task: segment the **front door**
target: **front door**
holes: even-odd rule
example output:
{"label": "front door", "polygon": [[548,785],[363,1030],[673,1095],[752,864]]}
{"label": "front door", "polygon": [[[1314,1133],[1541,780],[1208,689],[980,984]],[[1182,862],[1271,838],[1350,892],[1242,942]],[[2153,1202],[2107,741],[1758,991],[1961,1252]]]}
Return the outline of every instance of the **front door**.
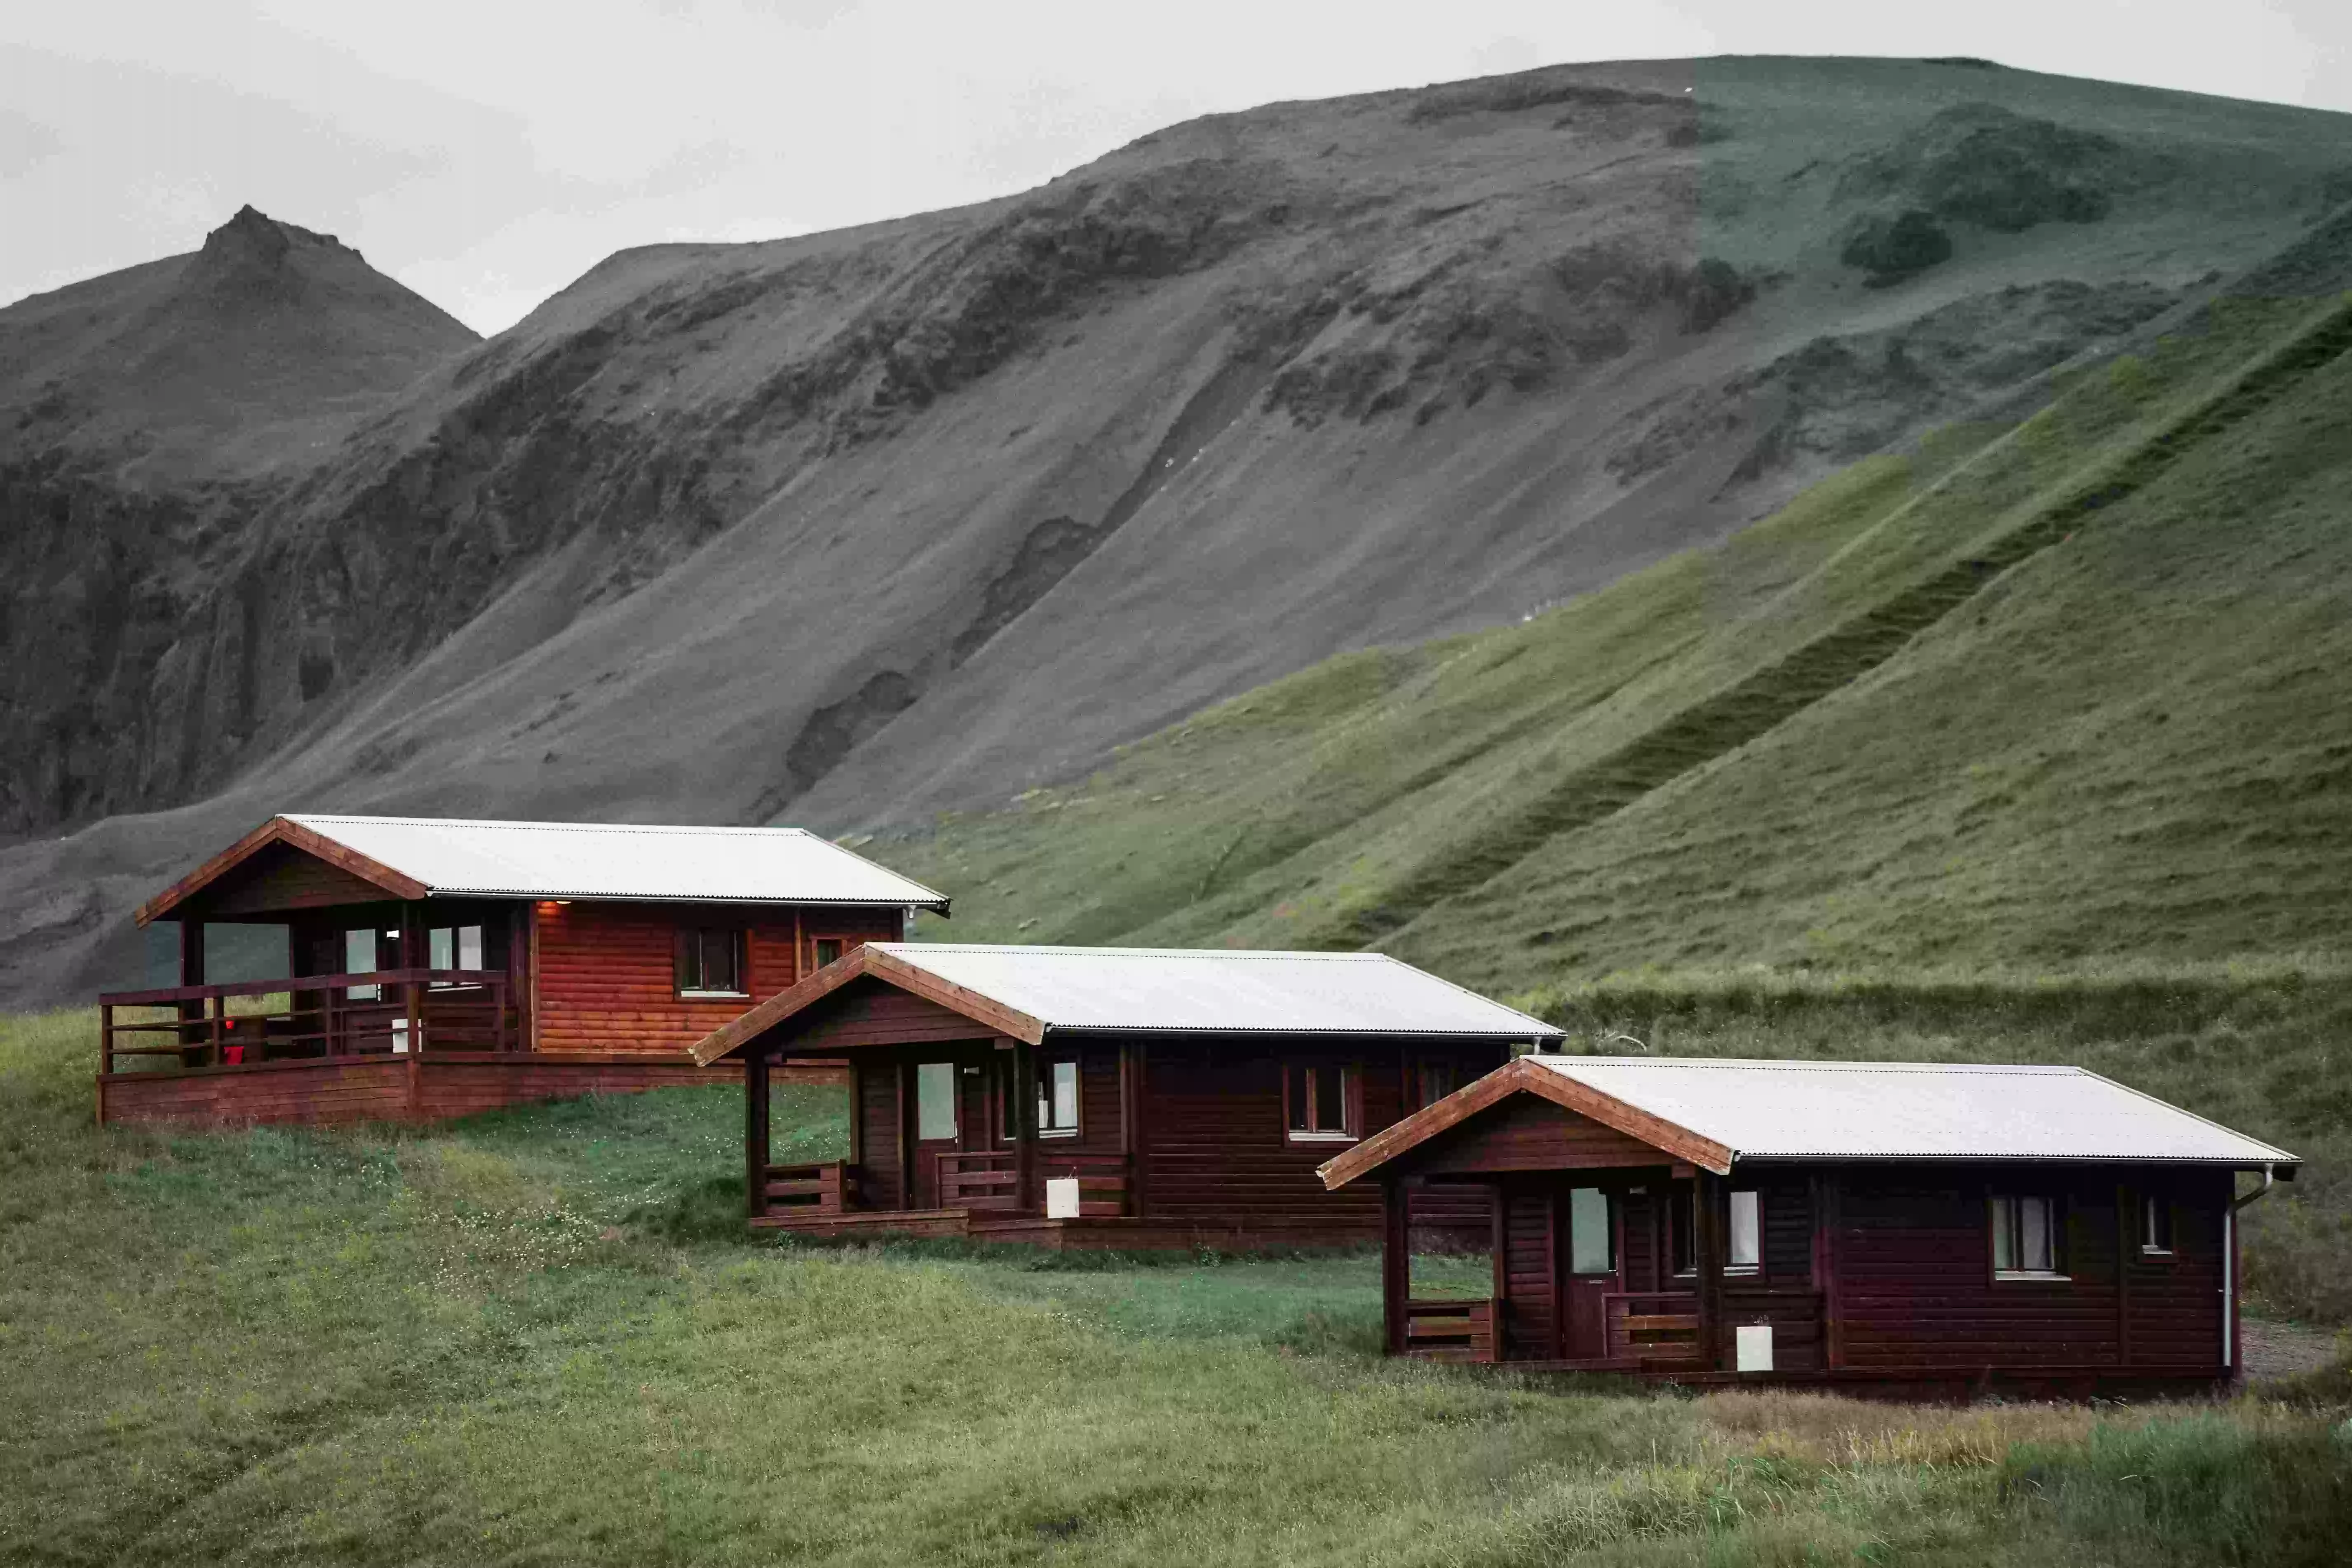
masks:
{"label": "front door", "polygon": [[960,1065],[951,1058],[917,1062],[913,1067],[913,1193],[908,1207],[928,1209],[941,1206],[940,1155],[957,1152],[963,1121]]}
{"label": "front door", "polygon": [[1620,1289],[1616,1202],[1611,1191],[1594,1186],[1570,1186],[1557,1208],[1562,1231],[1558,1243],[1562,1258],[1563,1353],[1570,1360],[1601,1360],[1608,1355],[1605,1297]]}

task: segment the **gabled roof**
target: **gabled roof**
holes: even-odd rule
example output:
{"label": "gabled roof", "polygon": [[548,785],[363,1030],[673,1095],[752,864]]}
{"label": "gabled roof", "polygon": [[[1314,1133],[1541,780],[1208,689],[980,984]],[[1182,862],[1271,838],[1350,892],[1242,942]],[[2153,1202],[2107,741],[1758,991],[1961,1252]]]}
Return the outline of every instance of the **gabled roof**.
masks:
{"label": "gabled roof", "polygon": [[386,889],[388,897],[475,896],[897,906],[947,910],[947,897],[816,836],[796,828],[555,823],[299,814],[276,816],[138,910],[140,924],[156,919],[268,845],[284,842]]}
{"label": "gabled roof", "polygon": [[1328,1186],[1343,1184],[1513,1093],[1533,1092],[1722,1174],[1740,1161],[1836,1160],[2072,1160],[2178,1162],[2242,1167],[2296,1164],[2297,1157],[2092,1072],[2063,1066],[1841,1062],[1639,1057],[1526,1056],[1361,1142],[1320,1168]]}
{"label": "gabled roof", "polygon": [[739,1018],[696,1046],[695,1056],[706,1065],[732,1052],[847,982],[868,973],[982,1021],[1009,1037],[1040,1044],[1048,1030],[1192,1032],[1229,1035],[1458,1037],[1508,1042],[1555,1038],[1560,1030],[1385,955],[1350,952],[873,943],[859,948]]}

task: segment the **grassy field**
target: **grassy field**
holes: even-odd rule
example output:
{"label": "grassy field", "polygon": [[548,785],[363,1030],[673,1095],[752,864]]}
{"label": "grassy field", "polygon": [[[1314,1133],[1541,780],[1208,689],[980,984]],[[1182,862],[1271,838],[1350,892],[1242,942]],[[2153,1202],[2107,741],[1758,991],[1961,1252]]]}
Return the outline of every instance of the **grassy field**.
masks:
{"label": "grassy field", "polygon": [[[835,1248],[753,1241],[739,1227],[737,1097],[694,1089],[513,1111],[434,1131],[100,1132],[89,1124],[90,1019],[70,1014],[0,1022],[0,1561],[17,1563],[1031,1562],[1876,1563],[2334,1562],[2352,1515],[2352,1386],[2340,1373],[2216,1405],[1923,1409],[1783,1394],[1681,1395],[1381,1363],[1370,1258],[1055,1260],[935,1247]],[[779,1099],[779,1138],[814,1154],[845,1135],[837,1096],[797,1088]],[[1578,1017],[1657,1020],[1647,1002],[1624,994],[1557,999]]]}

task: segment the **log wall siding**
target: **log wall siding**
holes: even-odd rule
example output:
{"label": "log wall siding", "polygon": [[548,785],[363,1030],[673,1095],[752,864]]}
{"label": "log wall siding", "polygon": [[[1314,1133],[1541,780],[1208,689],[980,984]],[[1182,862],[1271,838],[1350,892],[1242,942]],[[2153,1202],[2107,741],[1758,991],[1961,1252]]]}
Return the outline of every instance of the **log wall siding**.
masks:
{"label": "log wall siding", "polygon": [[191,898],[174,914],[177,918],[205,920],[397,900],[394,893],[351,872],[283,843],[271,843]]}
{"label": "log wall siding", "polygon": [[[865,1207],[886,1209],[908,1207],[902,1189],[899,1131],[900,1107],[899,1060],[895,1053],[877,1052],[856,1058],[852,1070],[857,1088],[857,1099],[860,1201]],[[909,1104],[907,1113],[911,1122],[914,1108]]]}
{"label": "log wall siding", "polygon": [[[803,971],[796,955],[796,928],[803,942],[816,933],[867,940],[896,938],[898,910],[814,909],[801,911],[798,927],[790,909],[576,901],[538,904],[537,1050],[547,1053],[625,1050],[687,1052],[695,1043],[757,1003],[790,986]],[[676,932],[680,926],[740,924],[745,931],[745,998],[691,1000],[677,996],[675,977]]]}
{"label": "log wall siding", "polygon": [[1654,1147],[1554,1103],[1521,1094],[1491,1108],[1417,1150],[1409,1157],[1411,1168],[1418,1173],[1465,1173],[1656,1166],[1670,1159]]}
{"label": "log wall siding", "polygon": [[304,1061],[181,1071],[131,1071],[100,1078],[101,1117],[108,1122],[141,1122],[339,1124],[363,1121],[430,1121],[524,1102],[659,1088],[734,1082],[740,1075],[733,1063],[705,1068],[668,1059],[619,1059],[604,1056],[563,1062],[512,1055],[478,1059],[427,1056],[414,1061],[407,1058]]}
{"label": "log wall siding", "polygon": [[1555,1201],[1551,1182],[1505,1181],[1502,1190],[1506,1251],[1502,1273],[1505,1284],[1501,1318],[1503,1353],[1507,1359],[1547,1359],[1554,1355],[1556,1311],[1555,1268],[1562,1265],[1557,1257],[1554,1204],[1566,1205],[1566,1187],[1561,1184]]}

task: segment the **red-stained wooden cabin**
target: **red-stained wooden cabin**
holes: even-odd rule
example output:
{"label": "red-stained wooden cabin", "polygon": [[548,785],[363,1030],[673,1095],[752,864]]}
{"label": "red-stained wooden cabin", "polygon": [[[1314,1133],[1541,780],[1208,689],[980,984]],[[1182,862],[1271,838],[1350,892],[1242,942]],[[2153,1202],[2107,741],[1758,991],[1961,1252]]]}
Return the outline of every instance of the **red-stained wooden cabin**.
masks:
{"label": "red-stained wooden cabin", "polygon": [[[1935,1394],[1995,1386],[2066,1393],[2208,1385],[2232,1377],[2239,1361],[2236,1209],[2296,1169],[2294,1156],[2074,1068],[1525,1056],[1330,1160],[1320,1173],[1336,1195],[1377,1190],[1385,1201],[1384,1297],[1391,1353],[1651,1375],[1685,1383],[1799,1382]],[[1438,1191],[1475,1195],[1488,1208],[1493,1287],[1478,1299],[1413,1298],[1405,1217],[1413,1201]],[[2263,1178],[2251,1194],[2236,1191],[2243,1172]]]}
{"label": "red-stained wooden cabin", "polygon": [[[690,1052],[695,1041],[866,941],[903,937],[915,910],[948,910],[940,894],[801,829],[566,824],[308,815],[276,816],[140,908],[137,921],[179,922],[179,985],[102,994],[99,1119],[299,1121],[441,1119],[511,1102],[712,1080]],[[268,979],[207,983],[205,930],[230,923],[282,930],[286,960]]]}
{"label": "red-stained wooden cabin", "polygon": [[[874,943],[849,954],[728,1026],[696,1048],[702,1062],[743,1061],[747,1093],[746,1186],[751,1225],[812,1233],[953,1235],[1062,1247],[1333,1245],[1372,1240],[1382,1231],[1377,1194],[1325,1194],[1315,1168],[1330,1155],[1559,1030],[1387,957],[1369,954]],[[854,1107],[847,1158],[816,1164],[775,1164],[767,1124],[769,1076],[803,1060],[847,1059]],[[1412,1218],[1429,1228],[1483,1222],[1484,1212],[1435,1195]]]}

